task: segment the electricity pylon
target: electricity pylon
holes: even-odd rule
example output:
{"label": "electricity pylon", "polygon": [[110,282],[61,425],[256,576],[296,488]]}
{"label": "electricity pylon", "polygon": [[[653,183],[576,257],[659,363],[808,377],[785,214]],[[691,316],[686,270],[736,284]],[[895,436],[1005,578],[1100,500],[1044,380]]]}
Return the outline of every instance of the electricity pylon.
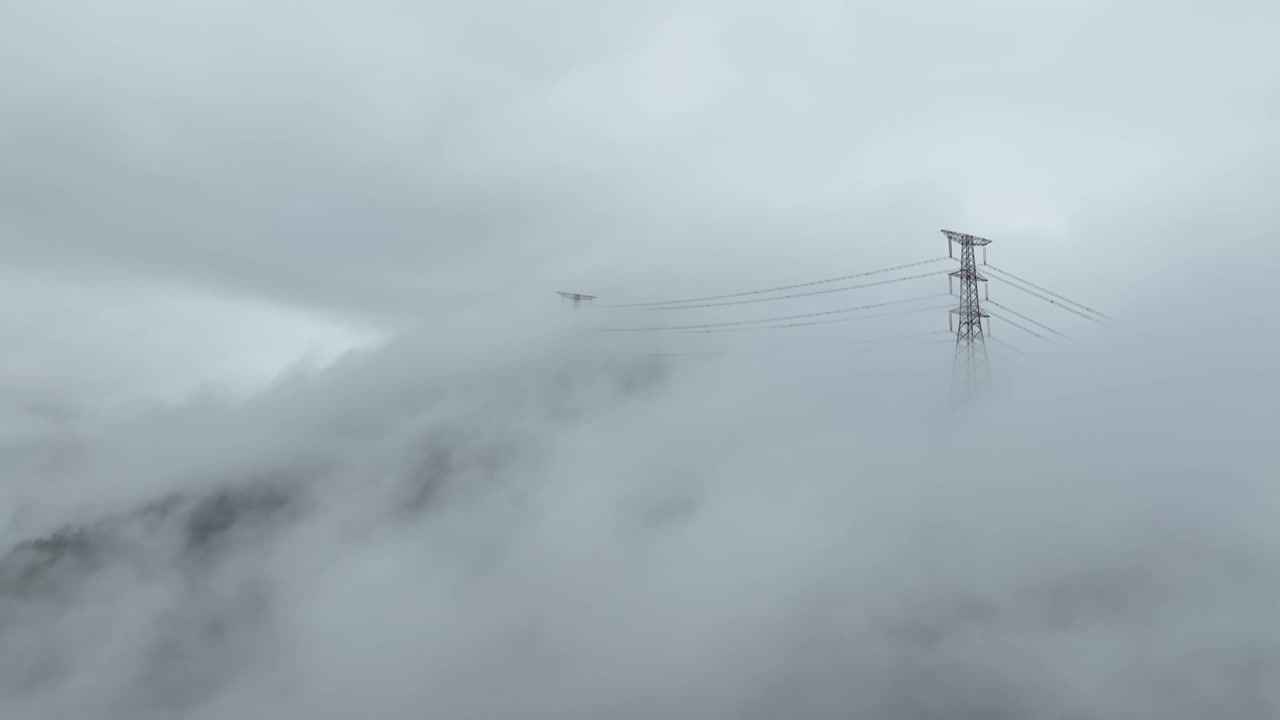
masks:
{"label": "electricity pylon", "polygon": [[562,298],[562,305],[565,298],[573,301],[573,307],[578,308],[584,300],[589,302],[594,300],[597,296],[585,295],[576,293],[558,292],[558,293]]}
{"label": "electricity pylon", "polygon": [[985,246],[992,242],[988,239],[946,230],[942,230],[948,241],[949,256],[954,257],[954,244],[961,245],[960,270],[950,273],[949,282],[953,284],[952,278],[960,278],[959,306],[950,312],[958,319],[955,327],[956,342],[951,385],[951,400],[953,404],[965,404],[972,400],[990,380],[990,369],[981,319],[989,316],[980,308],[978,284],[988,280],[978,273],[974,247],[982,247],[985,261]]}

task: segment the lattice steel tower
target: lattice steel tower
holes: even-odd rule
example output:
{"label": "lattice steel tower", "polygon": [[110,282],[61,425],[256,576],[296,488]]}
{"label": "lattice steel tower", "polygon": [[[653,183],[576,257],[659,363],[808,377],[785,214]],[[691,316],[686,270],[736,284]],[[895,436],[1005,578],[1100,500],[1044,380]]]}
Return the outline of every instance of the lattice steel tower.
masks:
{"label": "lattice steel tower", "polygon": [[578,293],[558,292],[562,299],[562,305],[564,300],[572,300],[574,308],[578,308],[584,300],[590,302],[596,299],[596,296],[580,294]]}
{"label": "lattice steel tower", "polygon": [[952,278],[960,278],[959,306],[950,312],[956,317],[956,342],[951,385],[951,399],[954,404],[963,404],[973,399],[990,379],[990,366],[985,345],[982,319],[989,316],[980,308],[978,284],[988,280],[977,272],[975,248],[982,247],[985,262],[985,246],[991,244],[990,240],[963,233],[942,230],[948,240],[949,254],[954,258],[954,244],[961,245],[960,269],[950,274],[949,282],[954,285]]}

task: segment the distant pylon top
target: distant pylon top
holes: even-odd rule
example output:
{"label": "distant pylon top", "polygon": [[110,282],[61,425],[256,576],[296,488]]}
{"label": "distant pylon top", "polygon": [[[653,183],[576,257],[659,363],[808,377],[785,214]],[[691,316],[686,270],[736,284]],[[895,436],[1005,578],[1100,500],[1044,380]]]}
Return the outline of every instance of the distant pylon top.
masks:
{"label": "distant pylon top", "polygon": [[594,300],[598,296],[586,295],[577,293],[559,292],[557,293],[564,299],[568,299],[573,301],[574,307],[578,307],[584,300],[589,302]]}
{"label": "distant pylon top", "polygon": [[983,247],[983,264],[986,265],[986,251],[985,246],[991,244],[991,240],[965,233],[947,230],[944,229],[940,231],[948,238],[948,247],[949,257],[954,257],[954,244],[959,244],[964,248],[971,248],[979,246]]}

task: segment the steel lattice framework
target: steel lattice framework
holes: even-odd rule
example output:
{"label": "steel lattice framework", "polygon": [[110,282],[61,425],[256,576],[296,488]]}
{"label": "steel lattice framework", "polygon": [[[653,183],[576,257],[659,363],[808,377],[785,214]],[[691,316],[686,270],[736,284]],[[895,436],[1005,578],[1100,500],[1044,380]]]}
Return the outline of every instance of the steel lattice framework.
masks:
{"label": "steel lattice framework", "polygon": [[598,298],[595,296],[576,293],[562,292],[557,293],[562,299],[562,305],[564,300],[572,300],[574,309],[580,307],[581,303],[584,301],[590,302]]}
{"label": "steel lattice framework", "polygon": [[984,247],[992,242],[988,239],[943,229],[954,258],[953,248],[957,243],[961,248],[959,270],[950,273],[950,277],[960,279],[959,306],[950,312],[956,319],[955,329],[956,339],[951,388],[951,401],[956,404],[963,404],[972,400],[988,382],[991,374],[982,323],[982,319],[989,316],[980,308],[979,283],[988,281],[977,270],[975,248]]}

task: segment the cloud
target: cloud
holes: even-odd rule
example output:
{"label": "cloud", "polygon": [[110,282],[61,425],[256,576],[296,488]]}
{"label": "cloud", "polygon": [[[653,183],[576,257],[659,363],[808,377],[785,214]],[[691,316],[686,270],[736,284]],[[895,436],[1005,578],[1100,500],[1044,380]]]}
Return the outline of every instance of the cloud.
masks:
{"label": "cloud", "polygon": [[[3,221],[6,254],[36,262],[158,273],[279,300],[401,317],[509,291],[522,292],[564,275],[613,292],[707,277],[710,271],[755,272],[784,257],[801,273],[839,254],[874,264],[916,255],[935,228],[961,222],[989,235],[1085,241],[1080,215],[1107,199],[1163,190],[1209,172],[1249,195],[1237,169],[1274,154],[1275,88],[1266,73],[1245,71],[1274,64],[1276,50],[1265,33],[1271,5],[1239,3],[1229,10],[1130,1],[1106,8],[1066,1],[1029,6],[995,2],[884,6],[809,1],[782,9],[705,1],[680,4],[517,3],[479,8],[470,3],[254,4],[141,2],[105,11],[48,2],[12,10],[5,25],[3,86],[15,109],[4,118]],[[1054,245],[1039,244],[1033,258],[1054,263]]]}
{"label": "cloud", "polygon": [[[1275,93],[1272,6],[994,1],[918,5],[682,3],[398,3],[138,3],[101,10],[52,1],[10,10],[0,31],[0,87],[14,108],[0,123],[0,248],[7,260],[0,326],[13,349],[1,367],[6,408],[0,474],[0,715],[24,718],[700,718],[1272,717],[1280,705],[1277,645],[1272,413],[1275,320],[1268,311],[1275,221]],[[992,236],[992,261],[1114,314],[1111,327],[1037,313],[1077,340],[1000,370],[994,398],[963,416],[946,411],[948,346],[861,347],[866,337],[940,329],[942,315],[760,333],[602,337],[587,331],[646,314],[555,308],[555,289],[601,294],[601,304],[736,292],[940,256],[939,226]],[[647,314],[656,323],[733,322],[765,316],[764,306]],[[836,298],[808,298],[769,315],[829,310]],[[848,305],[897,300],[886,287],[848,296]],[[192,393],[209,382],[234,383],[240,393]],[[995,337],[1037,348],[997,321]],[[1029,301],[996,284],[998,302]]]}
{"label": "cloud", "polygon": [[[1273,381],[1264,364],[1202,348],[1182,353],[1181,323],[1150,321],[1147,335],[1055,361],[1003,385],[1003,396],[973,418],[947,415],[944,387],[888,371],[890,359],[843,353],[780,360],[737,354],[704,362],[637,357],[583,344],[572,324],[530,325],[479,336],[467,322],[355,355],[317,374],[296,377],[240,406],[197,406],[106,429],[86,442],[60,472],[64,486],[103,488],[90,497],[45,496],[45,517],[90,517],[112,506],[114,520],[89,527],[101,552],[78,562],[72,552],[9,593],[0,654],[7,678],[28,678],[4,695],[11,714],[112,717],[414,717],[755,717],[875,714],[901,718],[1129,714],[1192,718],[1213,712],[1245,717],[1273,712],[1277,658],[1269,618],[1280,583],[1267,560],[1280,545],[1267,511],[1276,498],[1261,429]],[[1254,336],[1243,328],[1222,333],[1228,347],[1248,348]],[[137,508],[173,492],[177,503],[138,515]],[[934,355],[938,380],[945,380],[946,352]],[[4,561],[9,576],[23,566],[21,553]],[[254,499],[274,487],[284,504]]]}

